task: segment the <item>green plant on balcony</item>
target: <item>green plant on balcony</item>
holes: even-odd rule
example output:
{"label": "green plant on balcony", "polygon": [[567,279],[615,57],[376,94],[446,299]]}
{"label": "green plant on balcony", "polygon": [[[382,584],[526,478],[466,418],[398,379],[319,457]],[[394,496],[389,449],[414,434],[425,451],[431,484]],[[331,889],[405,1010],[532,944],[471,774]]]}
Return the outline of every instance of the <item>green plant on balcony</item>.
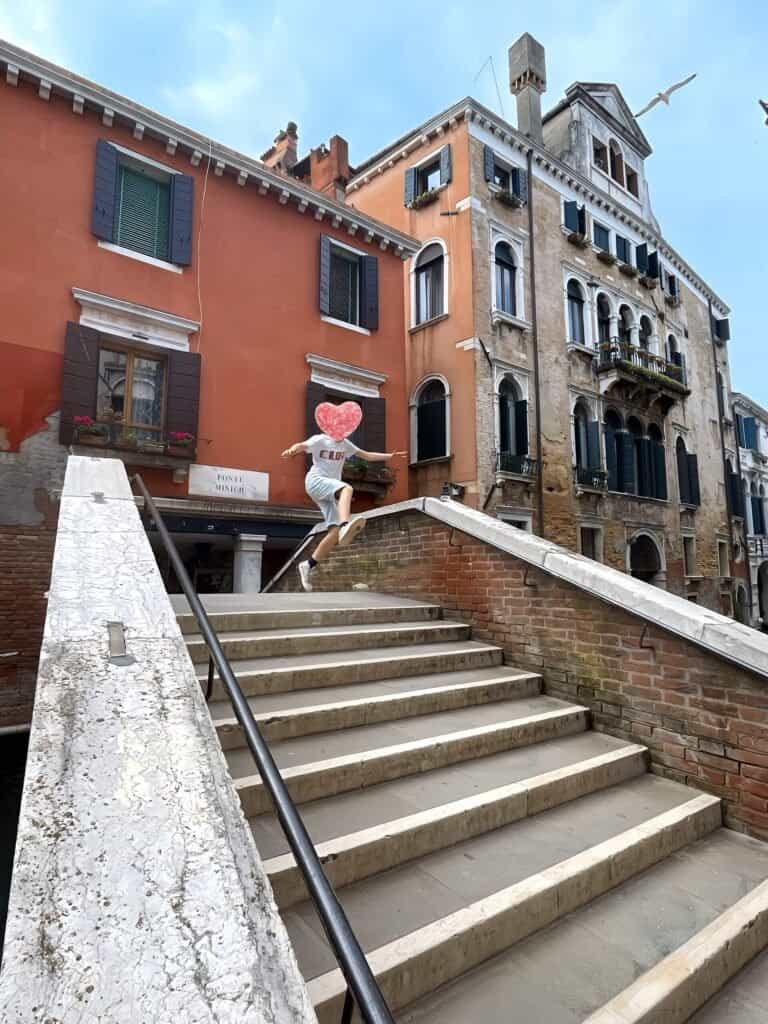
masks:
{"label": "green plant on balcony", "polygon": [[439,188],[434,188],[421,193],[412,200],[411,205],[411,209],[419,209],[431,203],[437,199],[439,192]]}
{"label": "green plant on balcony", "polygon": [[394,482],[394,473],[382,463],[370,463],[358,456],[353,456],[345,461],[342,477],[348,482],[361,482],[382,484],[388,486]]}
{"label": "green plant on balcony", "polygon": [[190,433],[185,432],[171,431],[168,435],[167,453],[172,456],[190,458],[194,455],[195,449],[195,437]]}
{"label": "green plant on balcony", "polygon": [[509,190],[501,188],[493,191],[492,194],[494,199],[507,206],[513,208],[519,208],[523,206],[523,201],[520,197]]}
{"label": "green plant on balcony", "polygon": [[615,365],[635,375],[651,381],[659,386],[686,394],[688,389],[681,383],[666,375],[635,364],[627,360],[621,359]]}
{"label": "green plant on balcony", "polygon": [[96,422],[91,416],[74,416],[73,421],[75,432],[75,440],[80,443],[105,447],[109,439],[109,429],[108,425]]}

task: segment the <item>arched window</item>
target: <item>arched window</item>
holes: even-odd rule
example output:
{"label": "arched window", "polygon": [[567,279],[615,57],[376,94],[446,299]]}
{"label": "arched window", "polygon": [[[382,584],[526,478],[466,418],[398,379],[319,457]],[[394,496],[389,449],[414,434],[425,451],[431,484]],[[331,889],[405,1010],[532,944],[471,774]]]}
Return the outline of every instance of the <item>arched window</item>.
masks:
{"label": "arched window", "polygon": [[528,454],[528,428],[527,401],[522,397],[520,389],[512,378],[504,377],[500,383],[498,392],[499,414],[499,436],[500,468],[515,472],[522,472],[522,458]]}
{"label": "arched window", "polygon": [[441,245],[435,242],[427,245],[417,257],[415,267],[415,323],[420,324],[444,314],[444,253]]}
{"label": "arched window", "polygon": [[584,312],[584,294],[581,286],[575,279],[569,279],[567,286],[567,294],[569,329],[569,338],[571,343],[585,346]]}
{"label": "arched window", "polygon": [[650,496],[660,499],[667,500],[667,493],[666,468],[664,441],[661,429],[655,424],[651,424],[648,429],[648,434],[650,457]]}
{"label": "arched window", "polygon": [[667,352],[669,361],[679,365],[678,359],[675,357],[679,356],[679,344],[674,334],[669,334],[667,341]]}
{"label": "arched window", "polygon": [[766,492],[765,488],[762,484],[759,489],[759,494],[758,498],[760,511],[760,532],[762,535],[766,535],[766,516],[765,512],[766,508]]}
{"label": "arched window", "polygon": [[651,321],[647,316],[643,315],[640,319],[639,332],[639,344],[640,348],[646,351],[650,351],[651,340],[653,332]]}
{"label": "arched window", "polygon": [[416,396],[416,456],[418,461],[448,456],[448,409],[446,388],[441,380],[431,379],[422,386]]}
{"label": "arched window", "polygon": [[597,309],[598,339],[601,344],[609,343],[611,339],[610,335],[611,329],[611,309],[610,304],[606,296],[602,293],[597,296]]}
{"label": "arched window", "polygon": [[587,433],[589,418],[586,409],[580,401],[575,407],[574,412],[574,441],[576,465],[578,469],[588,469],[588,442]]}
{"label": "arched window", "polygon": [[[631,451],[627,450],[628,462],[631,458],[631,465],[624,465],[625,470],[622,490],[628,491],[632,490],[636,494],[647,496],[649,489],[648,473],[647,440],[643,435],[643,425],[634,417],[630,417],[627,422],[627,429],[631,437],[632,446]],[[630,488],[630,481],[634,486]]]}
{"label": "arched window", "polygon": [[615,140],[611,139],[609,143],[610,169],[611,177],[618,183],[623,186],[625,185],[624,163],[622,152],[618,144]]}
{"label": "arched window", "polygon": [[752,532],[757,535],[761,535],[765,534],[764,495],[764,488],[760,487],[759,492],[755,481],[751,486],[752,526]]}
{"label": "arched window", "polygon": [[495,304],[496,308],[513,316],[516,315],[516,266],[512,250],[509,244],[505,242],[499,242],[495,248]]}
{"label": "arched window", "polygon": [[676,454],[680,503],[698,506],[700,502],[699,482],[698,477],[697,456],[687,452],[686,446],[682,436],[679,436],[676,443]]}
{"label": "arched window", "polygon": [[628,345],[631,343],[631,330],[634,323],[634,318],[631,309],[626,305],[621,305],[619,309],[618,324],[618,331],[620,343]]}
{"label": "arched window", "polygon": [[619,491],[621,487],[621,475],[620,470],[623,457],[623,445],[622,440],[625,435],[623,431],[623,424],[617,413],[612,410],[608,410],[605,415],[604,422],[606,464],[608,475],[608,489],[612,491]]}

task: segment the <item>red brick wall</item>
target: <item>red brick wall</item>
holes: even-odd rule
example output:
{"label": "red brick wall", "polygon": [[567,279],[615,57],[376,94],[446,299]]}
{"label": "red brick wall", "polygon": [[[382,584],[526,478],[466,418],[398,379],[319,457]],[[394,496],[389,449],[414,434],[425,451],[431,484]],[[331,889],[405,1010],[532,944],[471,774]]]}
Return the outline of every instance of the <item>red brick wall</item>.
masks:
{"label": "red brick wall", "polygon": [[0,727],[24,723],[31,721],[38,661],[46,613],[45,594],[49,587],[55,540],[55,525],[45,525],[40,527],[0,526],[0,654],[9,651],[19,651],[18,659],[0,658]]}
{"label": "red brick wall", "polygon": [[[371,520],[362,536],[349,548],[337,549],[318,572],[317,590],[344,590],[361,581],[374,590],[428,599],[442,604],[447,613],[472,622],[474,637],[501,645],[509,662],[542,673],[548,694],[589,706],[596,729],[648,745],[655,773],[722,796],[729,826],[768,839],[768,679],[743,670],[699,647],[463,533],[441,525],[418,511]],[[285,591],[299,589],[295,571],[289,570],[274,589]]]}

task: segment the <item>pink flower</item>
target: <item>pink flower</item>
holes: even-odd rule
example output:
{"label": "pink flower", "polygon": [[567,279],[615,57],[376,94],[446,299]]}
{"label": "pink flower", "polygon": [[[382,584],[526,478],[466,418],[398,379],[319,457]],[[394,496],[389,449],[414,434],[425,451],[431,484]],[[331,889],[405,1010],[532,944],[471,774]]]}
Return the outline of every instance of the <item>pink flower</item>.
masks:
{"label": "pink flower", "polygon": [[95,425],[95,421],[89,416],[75,416],[73,419],[74,424],[77,426],[83,426],[90,427]]}

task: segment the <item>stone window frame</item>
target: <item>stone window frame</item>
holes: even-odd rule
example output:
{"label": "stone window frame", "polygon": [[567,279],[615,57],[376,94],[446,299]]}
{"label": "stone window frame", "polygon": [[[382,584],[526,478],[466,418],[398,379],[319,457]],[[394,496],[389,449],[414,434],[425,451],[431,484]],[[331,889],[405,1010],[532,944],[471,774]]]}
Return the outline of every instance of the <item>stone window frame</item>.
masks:
{"label": "stone window frame", "polygon": [[497,506],[495,510],[495,515],[500,521],[511,525],[513,522],[521,522],[525,523],[524,532],[533,533],[533,513],[531,509],[521,507],[519,508],[511,506]]}
{"label": "stone window frame", "polygon": [[602,427],[603,421],[603,402],[599,396],[575,389],[569,389],[570,421],[570,434],[572,453],[572,466],[577,467],[576,448],[576,430],[575,417],[577,405],[582,405],[586,410],[590,420],[596,420],[601,424],[600,435],[600,471],[605,470],[605,457],[604,436]]}
{"label": "stone window frame", "polygon": [[520,392],[520,400],[524,400],[528,406],[527,429],[527,442],[528,452],[531,452],[531,434],[532,424],[530,412],[530,376],[528,371],[502,360],[494,360],[493,364],[494,450],[499,453],[501,442],[501,431],[499,397],[499,390],[501,383],[509,377]]}
{"label": "stone window frame", "polygon": [[[526,279],[524,254],[525,250],[525,236],[496,221],[489,221],[489,247],[488,252],[490,288],[490,304],[492,319],[510,323],[527,329],[531,325],[526,317]],[[498,308],[496,296],[495,251],[499,242],[507,243],[512,251],[516,265],[516,312],[514,317]]]}
{"label": "stone window frame", "polygon": [[600,523],[591,519],[577,519],[577,552],[584,557],[591,557],[584,554],[582,547],[582,531],[586,529],[594,531],[596,534],[595,557],[594,561],[604,565],[605,555],[605,533],[604,526]]}
{"label": "stone window frame", "polygon": [[[416,253],[410,258],[409,273],[409,293],[410,297],[409,312],[409,318],[410,330],[415,330],[426,326],[449,315],[449,281],[450,259],[447,244],[444,239],[438,236],[434,236],[424,241]],[[436,243],[443,251],[443,271],[442,276],[443,296],[442,313],[429,320],[417,321],[417,312],[416,276],[419,258],[426,249]]]}
{"label": "stone window frame", "polygon": [[[448,379],[442,374],[438,372],[431,372],[422,377],[412,390],[409,400],[410,451],[413,457],[410,463],[411,466],[423,464],[417,461],[418,447],[418,401],[419,397],[428,384],[434,381],[440,382],[445,390],[446,435],[445,454],[437,459],[446,460],[452,458],[451,417],[452,395]],[[425,463],[438,460],[421,460]]]}
{"label": "stone window frame", "polygon": [[[593,354],[598,351],[595,314],[596,298],[589,286],[590,275],[582,270],[575,270],[569,265],[563,265],[563,307],[566,348],[589,352]],[[584,308],[583,313],[585,338],[583,344],[572,341],[570,334],[570,319],[568,301],[568,285],[571,280],[576,281],[582,289],[584,296]]]}
{"label": "stone window frame", "polygon": [[664,535],[647,526],[636,526],[629,524],[625,524],[625,534],[626,538],[625,549],[625,572],[631,575],[631,547],[633,542],[642,536],[648,537],[658,550],[660,567],[653,585],[666,590],[667,574],[667,567],[666,548]]}

